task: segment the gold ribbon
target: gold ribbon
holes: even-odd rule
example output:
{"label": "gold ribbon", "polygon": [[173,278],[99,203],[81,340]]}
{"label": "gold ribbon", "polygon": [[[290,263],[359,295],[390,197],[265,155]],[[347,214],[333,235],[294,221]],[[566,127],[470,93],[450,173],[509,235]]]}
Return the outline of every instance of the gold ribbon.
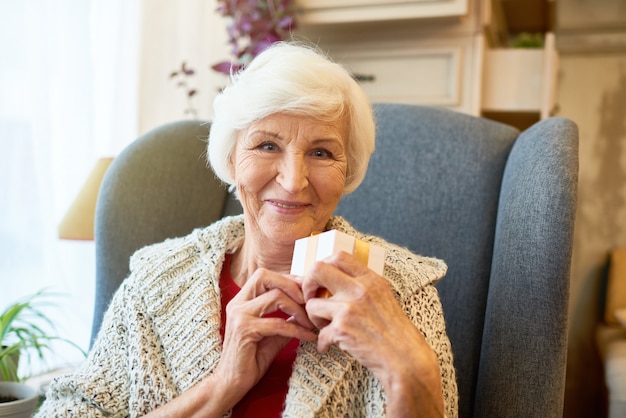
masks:
{"label": "gold ribbon", "polygon": [[369,243],[356,239],[355,242],[355,247],[354,254],[356,258],[360,261],[366,266],[368,265],[370,247]]}

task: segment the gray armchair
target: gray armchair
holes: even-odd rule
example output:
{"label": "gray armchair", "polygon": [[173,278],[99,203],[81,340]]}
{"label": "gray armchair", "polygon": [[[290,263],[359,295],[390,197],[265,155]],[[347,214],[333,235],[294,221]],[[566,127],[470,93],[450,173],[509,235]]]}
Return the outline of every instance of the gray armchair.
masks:
{"label": "gray armchair", "polygon": [[[523,132],[496,122],[436,108],[394,104],[376,104],[375,109],[378,126],[376,149],[365,181],[358,190],[344,198],[336,211],[364,232],[377,234],[419,253],[444,259],[450,268],[446,277],[438,284],[454,354],[460,398],[460,417],[561,417],[563,409],[567,338],[567,309],[578,169],[578,133],[575,124],[564,118],[550,118]],[[103,182],[96,212],[96,303],[92,338],[97,334],[104,311],[114,291],[128,273],[128,259],[135,250],[145,245],[184,234],[240,210],[238,203],[219,185],[203,158],[210,124],[187,121],[162,126],[138,139],[116,158]]]}

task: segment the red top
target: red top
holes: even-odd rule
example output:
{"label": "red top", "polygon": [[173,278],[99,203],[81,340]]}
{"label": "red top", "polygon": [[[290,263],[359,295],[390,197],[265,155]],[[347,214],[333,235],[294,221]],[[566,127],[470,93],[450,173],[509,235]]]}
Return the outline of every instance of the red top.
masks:
{"label": "red top", "polygon": [[[281,416],[288,388],[288,381],[292,371],[292,365],[295,359],[299,340],[294,338],[280,351],[265,375],[239,402],[233,409],[232,418],[246,417],[265,418]],[[220,280],[222,311],[222,317],[221,333],[223,338],[226,318],[226,306],[241,289],[232,279],[230,268],[232,254],[227,254],[221,274]],[[265,316],[272,317],[278,317],[286,319],[290,316],[280,311]]]}

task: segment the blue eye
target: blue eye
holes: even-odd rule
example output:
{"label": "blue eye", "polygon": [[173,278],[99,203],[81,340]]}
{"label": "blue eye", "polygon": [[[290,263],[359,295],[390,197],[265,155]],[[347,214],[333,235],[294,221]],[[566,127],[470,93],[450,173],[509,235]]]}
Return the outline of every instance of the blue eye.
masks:
{"label": "blue eye", "polygon": [[275,143],[269,142],[265,142],[260,145],[259,148],[268,151],[274,151],[278,149],[277,145]]}
{"label": "blue eye", "polygon": [[312,152],[312,155],[318,158],[328,158],[332,157],[332,154],[328,151],[324,149],[317,149]]}

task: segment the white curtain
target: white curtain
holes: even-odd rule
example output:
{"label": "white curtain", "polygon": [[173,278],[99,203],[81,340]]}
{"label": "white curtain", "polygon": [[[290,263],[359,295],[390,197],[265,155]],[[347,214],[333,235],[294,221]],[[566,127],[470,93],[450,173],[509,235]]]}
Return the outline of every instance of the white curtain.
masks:
{"label": "white curtain", "polygon": [[[45,287],[62,295],[55,299],[56,307],[45,308],[56,324],[58,333],[86,349],[89,343],[93,307],[95,266],[93,242],[62,241],[57,238],[57,226],[97,159],[101,157],[115,155],[137,136],[137,110],[140,0],[23,0],[25,1],[0,1],[0,311],[10,302]],[[66,345],[57,345],[51,358],[44,364],[34,364],[33,372],[75,363],[83,357],[79,352]]]}

